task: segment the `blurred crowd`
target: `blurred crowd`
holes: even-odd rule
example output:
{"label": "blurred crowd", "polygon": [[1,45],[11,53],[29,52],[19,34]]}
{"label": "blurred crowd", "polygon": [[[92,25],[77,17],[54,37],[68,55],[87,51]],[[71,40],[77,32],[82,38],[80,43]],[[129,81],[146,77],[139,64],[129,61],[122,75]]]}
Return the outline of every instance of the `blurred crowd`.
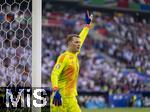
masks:
{"label": "blurred crowd", "polygon": [[131,3],[135,3],[144,4],[150,4],[150,1],[148,0],[128,0],[130,4]]}
{"label": "blurred crowd", "polygon": [[150,75],[150,71],[149,70],[150,66],[149,61],[149,55],[150,45],[149,47],[150,39],[150,34],[149,36],[150,27],[149,22],[144,19],[141,21],[135,20],[132,16],[119,14],[115,16],[114,15],[113,19],[109,18],[103,20],[99,20],[103,22],[102,23],[99,27],[103,26],[103,28],[102,29],[106,31],[105,36],[110,37],[112,38],[108,39],[107,39],[102,42],[102,45],[99,46],[99,48],[110,56],[116,59],[125,63],[127,67],[131,67],[135,68],[140,72],[144,72],[148,75]]}
{"label": "blurred crowd", "polygon": [[80,96],[79,99],[80,103],[79,101],[79,105],[85,106],[84,107],[89,109],[100,108],[105,108],[107,106],[106,103],[106,99],[102,96]]}
{"label": "blurred crowd", "polygon": [[[90,34],[87,38],[83,46],[82,51],[80,55],[80,70],[78,82],[78,91],[108,91],[110,94],[115,93],[127,93],[131,91],[149,91],[149,87],[150,69],[150,58],[149,54],[150,48],[150,28],[149,21],[145,19],[138,19],[133,16],[129,14],[117,13],[113,14],[98,12],[93,12],[94,16],[94,25],[92,30]],[[49,12],[43,11],[43,24],[42,43],[43,41],[42,48],[42,80],[43,86],[50,86],[50,80],[49,82],[50,75],[53,65],[54,65],[58,55],[63,52],[66,48],[65,42],[65,38],[68,34],[73,33],[79,33],[79,32],[83,26],[84,22],[84,13],[82,12],[78,13],[74,11],[62,12],[64,11],[55,11]],[[48,22],[45,21],[48,20]]]}

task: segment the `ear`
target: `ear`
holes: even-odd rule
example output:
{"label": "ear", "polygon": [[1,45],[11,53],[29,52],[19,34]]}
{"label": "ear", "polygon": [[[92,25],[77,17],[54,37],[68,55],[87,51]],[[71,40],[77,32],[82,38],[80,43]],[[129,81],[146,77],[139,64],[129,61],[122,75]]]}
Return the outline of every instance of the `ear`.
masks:
{"label": "ear", "polygon": [[71,39],[68,43],[68,47],[72,42],[72,41]]}

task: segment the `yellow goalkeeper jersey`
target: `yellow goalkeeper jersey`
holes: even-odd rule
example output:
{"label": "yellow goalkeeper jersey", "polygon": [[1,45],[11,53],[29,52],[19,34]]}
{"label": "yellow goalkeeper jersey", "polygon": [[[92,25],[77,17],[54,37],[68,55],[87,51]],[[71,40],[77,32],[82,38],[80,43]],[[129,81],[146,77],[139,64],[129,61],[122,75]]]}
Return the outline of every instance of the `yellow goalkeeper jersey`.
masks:
{"label": "yellow goalkeeper jersey", "polygon": [[[51,74],[51,78],[52,88],[58,88],[63,98],[64,97],[69,97],[76,96],[77,94],[77,82],[79,70],[79,66],[78,57],[77,57],[80,51],[78,53],[74,53],[67,51],[65,51],[65,52],[61,54],[58,58],[56,63],[53,69]],[[79,33],[79,37],[80,35],[81,47],[89,31],[89,28],[88,27],[84,27],[80,34]]]}

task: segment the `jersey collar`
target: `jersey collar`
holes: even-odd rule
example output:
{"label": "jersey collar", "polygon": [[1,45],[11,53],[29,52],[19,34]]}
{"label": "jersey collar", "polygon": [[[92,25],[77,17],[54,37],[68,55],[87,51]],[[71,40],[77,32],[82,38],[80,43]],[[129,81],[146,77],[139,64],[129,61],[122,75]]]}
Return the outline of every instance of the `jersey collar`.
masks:
{"label": "jersey collar", "polygon": [[78,53],[74,53],[67,50],[66,52],[71,55],[74,56],[78,55],[76,54]]}

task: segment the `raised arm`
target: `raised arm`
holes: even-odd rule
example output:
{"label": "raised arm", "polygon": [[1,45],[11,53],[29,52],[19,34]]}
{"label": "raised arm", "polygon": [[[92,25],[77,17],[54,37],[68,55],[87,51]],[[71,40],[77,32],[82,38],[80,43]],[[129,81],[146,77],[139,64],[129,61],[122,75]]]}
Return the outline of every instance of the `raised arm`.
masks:
{"label": "raised arm", "polygon": [[[80,43],[80,48],[81,48],[84,42],[86,37],[87,37],[89,30],[90,29],[93,18],[93,15],[90,15],[89,17],[89,12],[87,11],[85,15],[85,20],[86,24],[82,30],[79,35],[80,37],[81,45]],[[80,51],[79,50],[79,52],[80,52]]]}
{"label": "raised arm", "polygon": [[80,33],[79,35],[80,37],[80,42],[81,42],[80,46],[81,48],[84,42],[86,37],[87,37],[89,30],[89,25],[88,25],[84,26],[84,27]]}

